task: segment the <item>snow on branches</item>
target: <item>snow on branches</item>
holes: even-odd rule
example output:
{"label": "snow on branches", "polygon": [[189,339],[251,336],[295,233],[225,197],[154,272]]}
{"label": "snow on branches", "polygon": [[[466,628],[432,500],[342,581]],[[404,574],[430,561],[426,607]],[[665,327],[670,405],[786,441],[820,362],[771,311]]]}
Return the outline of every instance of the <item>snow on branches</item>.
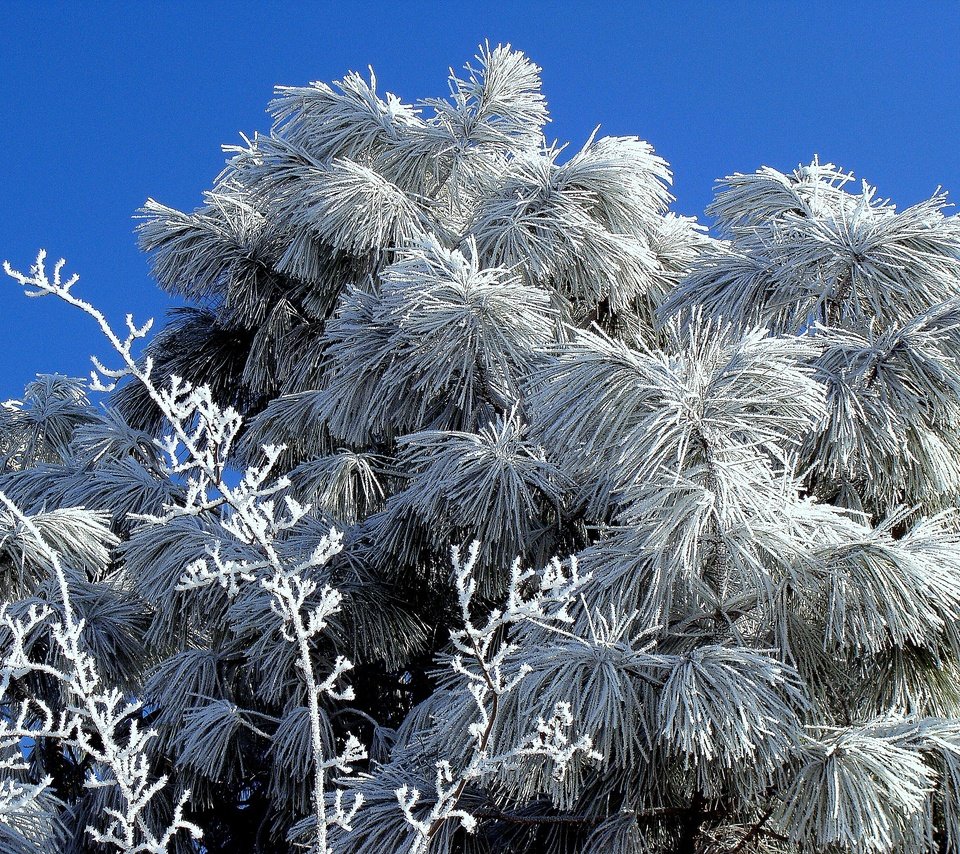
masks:
{"label": "snow on branches", "polygon": [[304,850],[313,854],[523,854],[794,854],[820,851],[919,854],[960,851],[960,229],[942,194],[902,211],[841,169],[816,160],[787,174],[768,167],[722,179],[712,208],[717,234],[670,212],[669,165],[638,137],[590,137],[578,150],[547,142],[539,70],[522,52],[485,44],[443,98],[406,102],[363,75],[276,90],[270,131],[245,138],[193,213],[147,201],[138,230],[160,286],[187,301],[155,337],[130,317],[118,333],[58,264],[5,272],[31,296],[52,295],[93,318],[115,353],[116,366],[96,360],[90,381],[43,375],[0,409],[0,846],[11,853],[166,852]]}

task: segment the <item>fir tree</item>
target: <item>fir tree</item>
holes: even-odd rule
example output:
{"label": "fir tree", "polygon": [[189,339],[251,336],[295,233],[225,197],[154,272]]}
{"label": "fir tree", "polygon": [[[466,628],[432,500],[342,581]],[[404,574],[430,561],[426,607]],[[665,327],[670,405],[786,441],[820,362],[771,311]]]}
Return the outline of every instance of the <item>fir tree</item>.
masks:
{"label": "fir tree", "polygon": [[1,747],[0,852],[444,852],[651,853],[960,852],[960,226],[941,195],[901,212],[830,163],[723,179],[711,209],[716,234],[670,211],[669,166],[641,139],[592,136],[575,154],[547,140],[538,68],[510,47],[484,48],[444,98],[406,104],[360,76],[276,91],[271,131],[229,149],[226,167],[192,214],[147,201],[139,230],[159,285],[187,301],[137,355],[150,325],[117,333],[56,269],[7,270],[29,293],[57,295],[97,321],[120,362],[96,364],[91,383],[45,375],[0,410]]}

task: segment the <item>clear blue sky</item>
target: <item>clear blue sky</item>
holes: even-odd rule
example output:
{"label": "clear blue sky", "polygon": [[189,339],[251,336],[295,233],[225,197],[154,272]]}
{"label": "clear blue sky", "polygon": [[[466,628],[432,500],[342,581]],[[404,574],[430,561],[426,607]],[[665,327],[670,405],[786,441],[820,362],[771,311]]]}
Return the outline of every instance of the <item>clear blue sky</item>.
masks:
{"label": "clear blue sky", "polygon": [[[471,58],[479,41],[510,42],[540,64],[552,115],[551,136],[579,144],[598,123],[605,134],[636,134],[650,141],[674,167],[678,211],[699,215],[711,197],[714,179],[767,164],[787,170],[816,153],[868,180],[901,206],[917,202],[941,186],[960,197],[960,3],[916,2],[615,2],[335,2],[52,2],[3,0],[0,39],[0,110],[4,125],[0,175],[0,256],[26,268],[41,245],[82,275],[79,289],[121,323],[124,312],[160,318],[169,301],[149,280],[146,261],[136,248],[131,216],[148,196],[191,210],[222,164],[221,144],[238,142],[238,133],[269,128],[264,110],[274,85],[333,79],[373,64],[381,86],[407,100],[446,93],[446,70]],[[86,375],[89,354],[109,355],[88,320],[47,299],[26,300],[12,282],[0,284],[0,399],[14,396],[38,370]]]}

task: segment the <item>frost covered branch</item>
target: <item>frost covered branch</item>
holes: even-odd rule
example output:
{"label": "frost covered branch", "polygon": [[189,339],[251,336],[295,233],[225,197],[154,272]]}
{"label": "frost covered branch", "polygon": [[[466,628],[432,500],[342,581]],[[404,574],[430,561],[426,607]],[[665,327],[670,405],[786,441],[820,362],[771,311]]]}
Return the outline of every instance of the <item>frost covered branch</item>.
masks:
{"label": "frost covered branch", "polygon": [[562,779],[573,759],[598,761],[602,759],[587,734],[571,741],[569,732],[573,724],[569,704],[558,703],[549,719],[538,719],[535,732],[517,746],[495,751],[491,740],[505,696],[515,689],[531,670],[527,664],[512,665],[520,648],[510,641],[510,630],[527,621],[543,626],[572,623],[568,610],[589,578],[578,575],[576,561],[571,559],[568,570],[555,558],[540,574],[531,569],[522,570],[519,558],[513,563],[505,607],[492,610],[481,625],[475,624],[473,610],[477,585],[474,573],[481,545],[474,541],[464,559],[459,548],[452,549],[453,570],[463,628],[450,633],[455,653],[451,661],[452,670],[466,680],[469,692],[477,708],[478,718],[468,727],[471,740],[469,760],[456,772],[448,760],[436,763],[435,801],[428,815],[420,820],[413,813],[422,793],[405,785],[395,791],[406,820],[417,830],[418,839],[413,852],[424,852],[445,823],[454,819],[470,834],[476,829],[476,817],[459,806],[466,787],[525,756],[550,760],[556,778]]}
{"label": "frost covered branch", "polygon": [[[5,605],[0,614],[0,624],[10,632],[13,641],[0,673],[0,703],[7,704],[11,680],[20,679],[34,671],[61,681],[73,703],[57,715],[40,700],[23,700],[13,722],[0,721],[0,747],[7,751],[20,749],[20,739],[52,738],[76,747],[95,762],[84,783],[89,788],[116,786],[121,796],[122,809],[106,808],[107,827],[86,827],[92,839],[126,854],[166,854],[175,836],[182,831],[199,840],[203,831],[183,817],[183,810],[190,797],[189,789],[183,792],[175,806],[172,818],[162,831],[152,829],[145,814],[153,799],[168,783],[167,775],[153,776],[146,746],[157,732],[141,729],[137,716],[143,705],[135,700],[126,700],[120,690],[103,685],[94,659],[84,647],[82,638],[84,623],[74,612],[68,578],[58,553],[48,545],[39,528],[1,491],[0,503],[18,521],[50,564],[60,593],[61,614],[55,615],[51,608],[32,605],[24,618],[13,617]],[[63,670],[28,658],[24,645],[25,637],[41,627],[46,628],[66,662]],[[5,791],[8,806],[20,809],[29,801],[35,801],[44,787],[19,786],[8,780]],[[26,770],[26,765],[9,758],[4,760],[5,768]]]}
{"label": "frost covered branch", "polygon": [[[352,699],[352,688],[337,685],[353,664],[341,655],[325,679],[318,676],[309,643],[327,627],[327,620],[340,610],[341,594],[326,584],[316,605],[307,604],[319,588],[309,573],[325,565],[341,548],[341,535],[334,530],[302,561],[290,566],[279,554],[274,541],[280,534],[295,528],[310,510],[288,495],[280,512],[271,497],[289,486],[288,479],[270,480],[282,447],[264,446],[264,463],[249,466],[238,484],[230,486],[223,475],[242,421],[235,409],[219,407],[206,386],[195,387],[174,376],[168,389],[161,390],[152,382],[150,358],[141,369],[132,352],[133,343],[146,335],[152,323],[137,328],[128,314],[129,335],[121,341],[98,308],[70,292],[79,276],[61,281],[62,260],[56,264],[52,281],[47,277],[42,250],[28,277],[5,264],[5,271],[23,286],[36,288],[29,295],[52,294],[94,318],[124,364],[122,369],[108,370],[95,360],[93,389],[106,391],[113,388],[97,381],[97,371],[115,381],[130,375],[144,387],[173,432],[160,443],[166,459],[166,476],[185,480],[183,502],[167,505],[162,516],[139,515],[144,522],[161,525],[183,516],[197,516],[225,504],[229,511],[221,517],[223,530],[241,542],[258,546],[263,559],[255,562],[238,562],[221,558],[219,542],[208,549],[212,564],[201,558],[186,567],[177,589],[185,592],[217,583],[235,597],[241,583],[258,583],[272,598],[271,609],[281,621],[284,638],[297,648],[297,666],[305,683],[310,717],[314,777],[313,796],[318,852],[328,854],[327,831],[331,822],[346,824],[362,803],[360,796],[346,813],[338,802],[332,818],[328,818],[325,795],[327,771],[334,768],[346,773],[367,755],[355,737],[349,736],[342,754],[326,756],[321,723],[322,698]],[[127,778],[115,775],[134,817],[126,818],[111,810],[109,814],[117,820],[105,836],[94,831],[97,841],[112,841],[122,831],[124,844],[132,844],[139,814],[160,786],[146,790],[147,759],[142,747],[150,733],[141,734],[132,721],[127,749],[139,758],[126,770]],[[78,629],[72,621],[66,579],[56,562],[69,632],[60,643],[71,660],[88,669],[94,666],[91,658],[79,658]],[[99,727],[113,727],[140,708],[140,703],[129,703],[118,712],[119,692],[100,702],[104,710],[98,714],[89,702],[88,712]],[[113,761],[116,744],[105,742],[107,752],[90,754],[98,761]],[[83,686],[87,697],[98,681],[92,673]],[[175,808],[175,822],[180,822],[186,794]],[[150,844],[167,846],[170,835]],[[80,745],[89,752],[93,748],[84,741]]]}

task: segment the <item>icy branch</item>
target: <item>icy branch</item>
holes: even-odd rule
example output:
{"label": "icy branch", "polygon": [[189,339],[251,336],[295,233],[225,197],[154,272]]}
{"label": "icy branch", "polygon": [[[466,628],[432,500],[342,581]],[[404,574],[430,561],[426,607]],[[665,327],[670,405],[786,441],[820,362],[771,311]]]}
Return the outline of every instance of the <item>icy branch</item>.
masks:
{"label": "icy branch", "polygon": [[515,747],[498,752],[493,750],[492,737],[502,706],[502,698],[516,688],[531,670],[528,664],[513,665],[519,647],[510,641],[510,631],[526,621],[548,629],[572,621],[567,609],[575,603],[589,576],[579,576],[576,559],[568,561],[569,569],[556,558],[540,572],[523,568],[518,558],[512,566],[505,607],[491,611],[481,625],[474,622],[474,597],[477,587],[474,573],[481,545],[473,542],[464,560],[459,548],[452,548],[453,574],[464,628],[451,632],[451,641],[457,653],[451,660],[451,668],[466,680],[470,694],[477,707],[477,720],[468,727],[473,750],[465,766],[455,771],[447,759],[436,763],[435,801],[427,817],[419,820],[412,813],[422,794],[417,789],[402,785],[395,793],[405,817],[418,833],[413,852],[421,854],[447,821],[457,820],[468,833],[476,828],[476,818],[459,806],[467,785],[517,761],[520,757],[541,757],[552,761],[555,776],[561,780],[574,757],[596,761],[602,759],[587,735],[571,740],[568,733],[572,723],[569,706],[559,703],[548,720],[538,719],[536,732]]}
{"label": "icy branch", "polygon": [[[5,605],[0,612],[0,624],[8,630],[13,641],[0,668],[0,703],[6,703],[11,682],[35,671],[54,678],[61,682],[75,703],[57,715],[39,699],[22,701],[14,719],[0,722],[0,751],[8,755],[3,764],[8,768],[26,768],[8,753],[18,749],[20,738],[55,738],[84,752],[104,771],[87,777],[86,787],[117,786],[123,809],[108,809],[106,828],[86,827],[92,839],[124,854],[166,854],[175,836],[183,830],[197,840],[203,835],[199,827],[183,818],[183,808],[190,796],[184,792],[169,824],[158,835],[147,822],[146,811],[152,800],[168,783],[166,775],[152,778],[146,744],[157,735],[154,730],[141,730],[137,716],[142,704],[125,699],[118,689],[103,687],[94,658],[85,650],[82,638],[84,623],[75,616],[68,580],[57,551],[49,546],[37,526],[1,491],[0,502],[31,536],[53,570],[62,603],[62,617],[46,606],[30,606],[25,617],[14,617]],[[25,638],[41,628],[46,628],[67,664],[63,670],[32,660],[25,649]],[[8,804],[37,797],[38,789],[9,780],[2,794]]]}
{"label": "icy branch", "polygon": [[[290,567],[280,558],[275,543],[277,536],[296,527],[311,509],[288,497],[278,509],[272,496],[289,486],[287,478],[270,479],[283,447],[263,446],[264,463],[250,466],[235,487],[224,481],[224,469],[241,426],[241,417],[232,407],[220,408],[206,386],[197,387],[173,375],[169,389],[160,389],[152,382],[150,360],[141,368],[131,349],[150,330],[150,322],[138,327],[127,315],[127,336],[119,337],[99,310],[70,291],[79,277],[61,281],[62,261],[58,262],[51,282],[44,267],[44,250],[27,276],[4,264],[5,271],[33,295],[52,294],[94,318],[124,365],[119,370],[108,369],[95,360],[94,387],[111,390],[118,379],[129,375],[141,383],[164,417],[172,432],[159,444],[165,455],[165,475],[185,481],[185,498],[181,504],[167,506],[162,517],[140,516],[141,520],[161,525],[183,515],[201,515],[222,507],[221,524],[229,535],[260,550],[262,558],[252,563],[223,558],[219,543],[208,550],[209,561],[201,558],[186,567],[177,589],[185,591],[213,584],[221,585],[230,596],[236,596],[242,584],[258,582],[272,597],[271,608],[281,621],[283,636],[298,649],[297,666],[306,685],[311,726],[314,778],[313,794],[318,852],[328,854],[327,833],[329,825],[347,823],[361,804],[357,801],[348,813],[339,805],[329,817],[324,796],[327,770],[348,768],[366,754],[352,736],[342,754],[327,758],[323,744],[320,704],[324,696],[340,700],[353,698],[352,688],[338,685],[353,664],[341,656],[325,679],[316,674],[310,644],[342,606],[339,592],[326,585],[319,593],[319,602],[313,602],[319,584],[310,576],[342,549],[341,533],[334,531],[304,560]],[[132,759],[154,733],[140,733],[132,723],[126,753],[105,737],[105,749],[91,755],[110,766],[132,811],[126,816],[115,815],[106,832],[96,837],[98,841],[129,844],[143,830],[140,814],[156,790],[147,787],[146,761]],[[121,706],[119,696],[93,700],[96,681],[93,660],[79,652],[79,629],[73,620],[65,576],[56,564],[66,615],[66,628],[56,637],[77,667],[77,689],[85,700],[88,718],[109,733],[139,705]],[[84,738],[83,749],[97,749]],[[101,383],[99,376],[109,377],[113,383]],[[176,810],[179,817],[185,798]],[[166,844],[153,838],[152,845]]]}

